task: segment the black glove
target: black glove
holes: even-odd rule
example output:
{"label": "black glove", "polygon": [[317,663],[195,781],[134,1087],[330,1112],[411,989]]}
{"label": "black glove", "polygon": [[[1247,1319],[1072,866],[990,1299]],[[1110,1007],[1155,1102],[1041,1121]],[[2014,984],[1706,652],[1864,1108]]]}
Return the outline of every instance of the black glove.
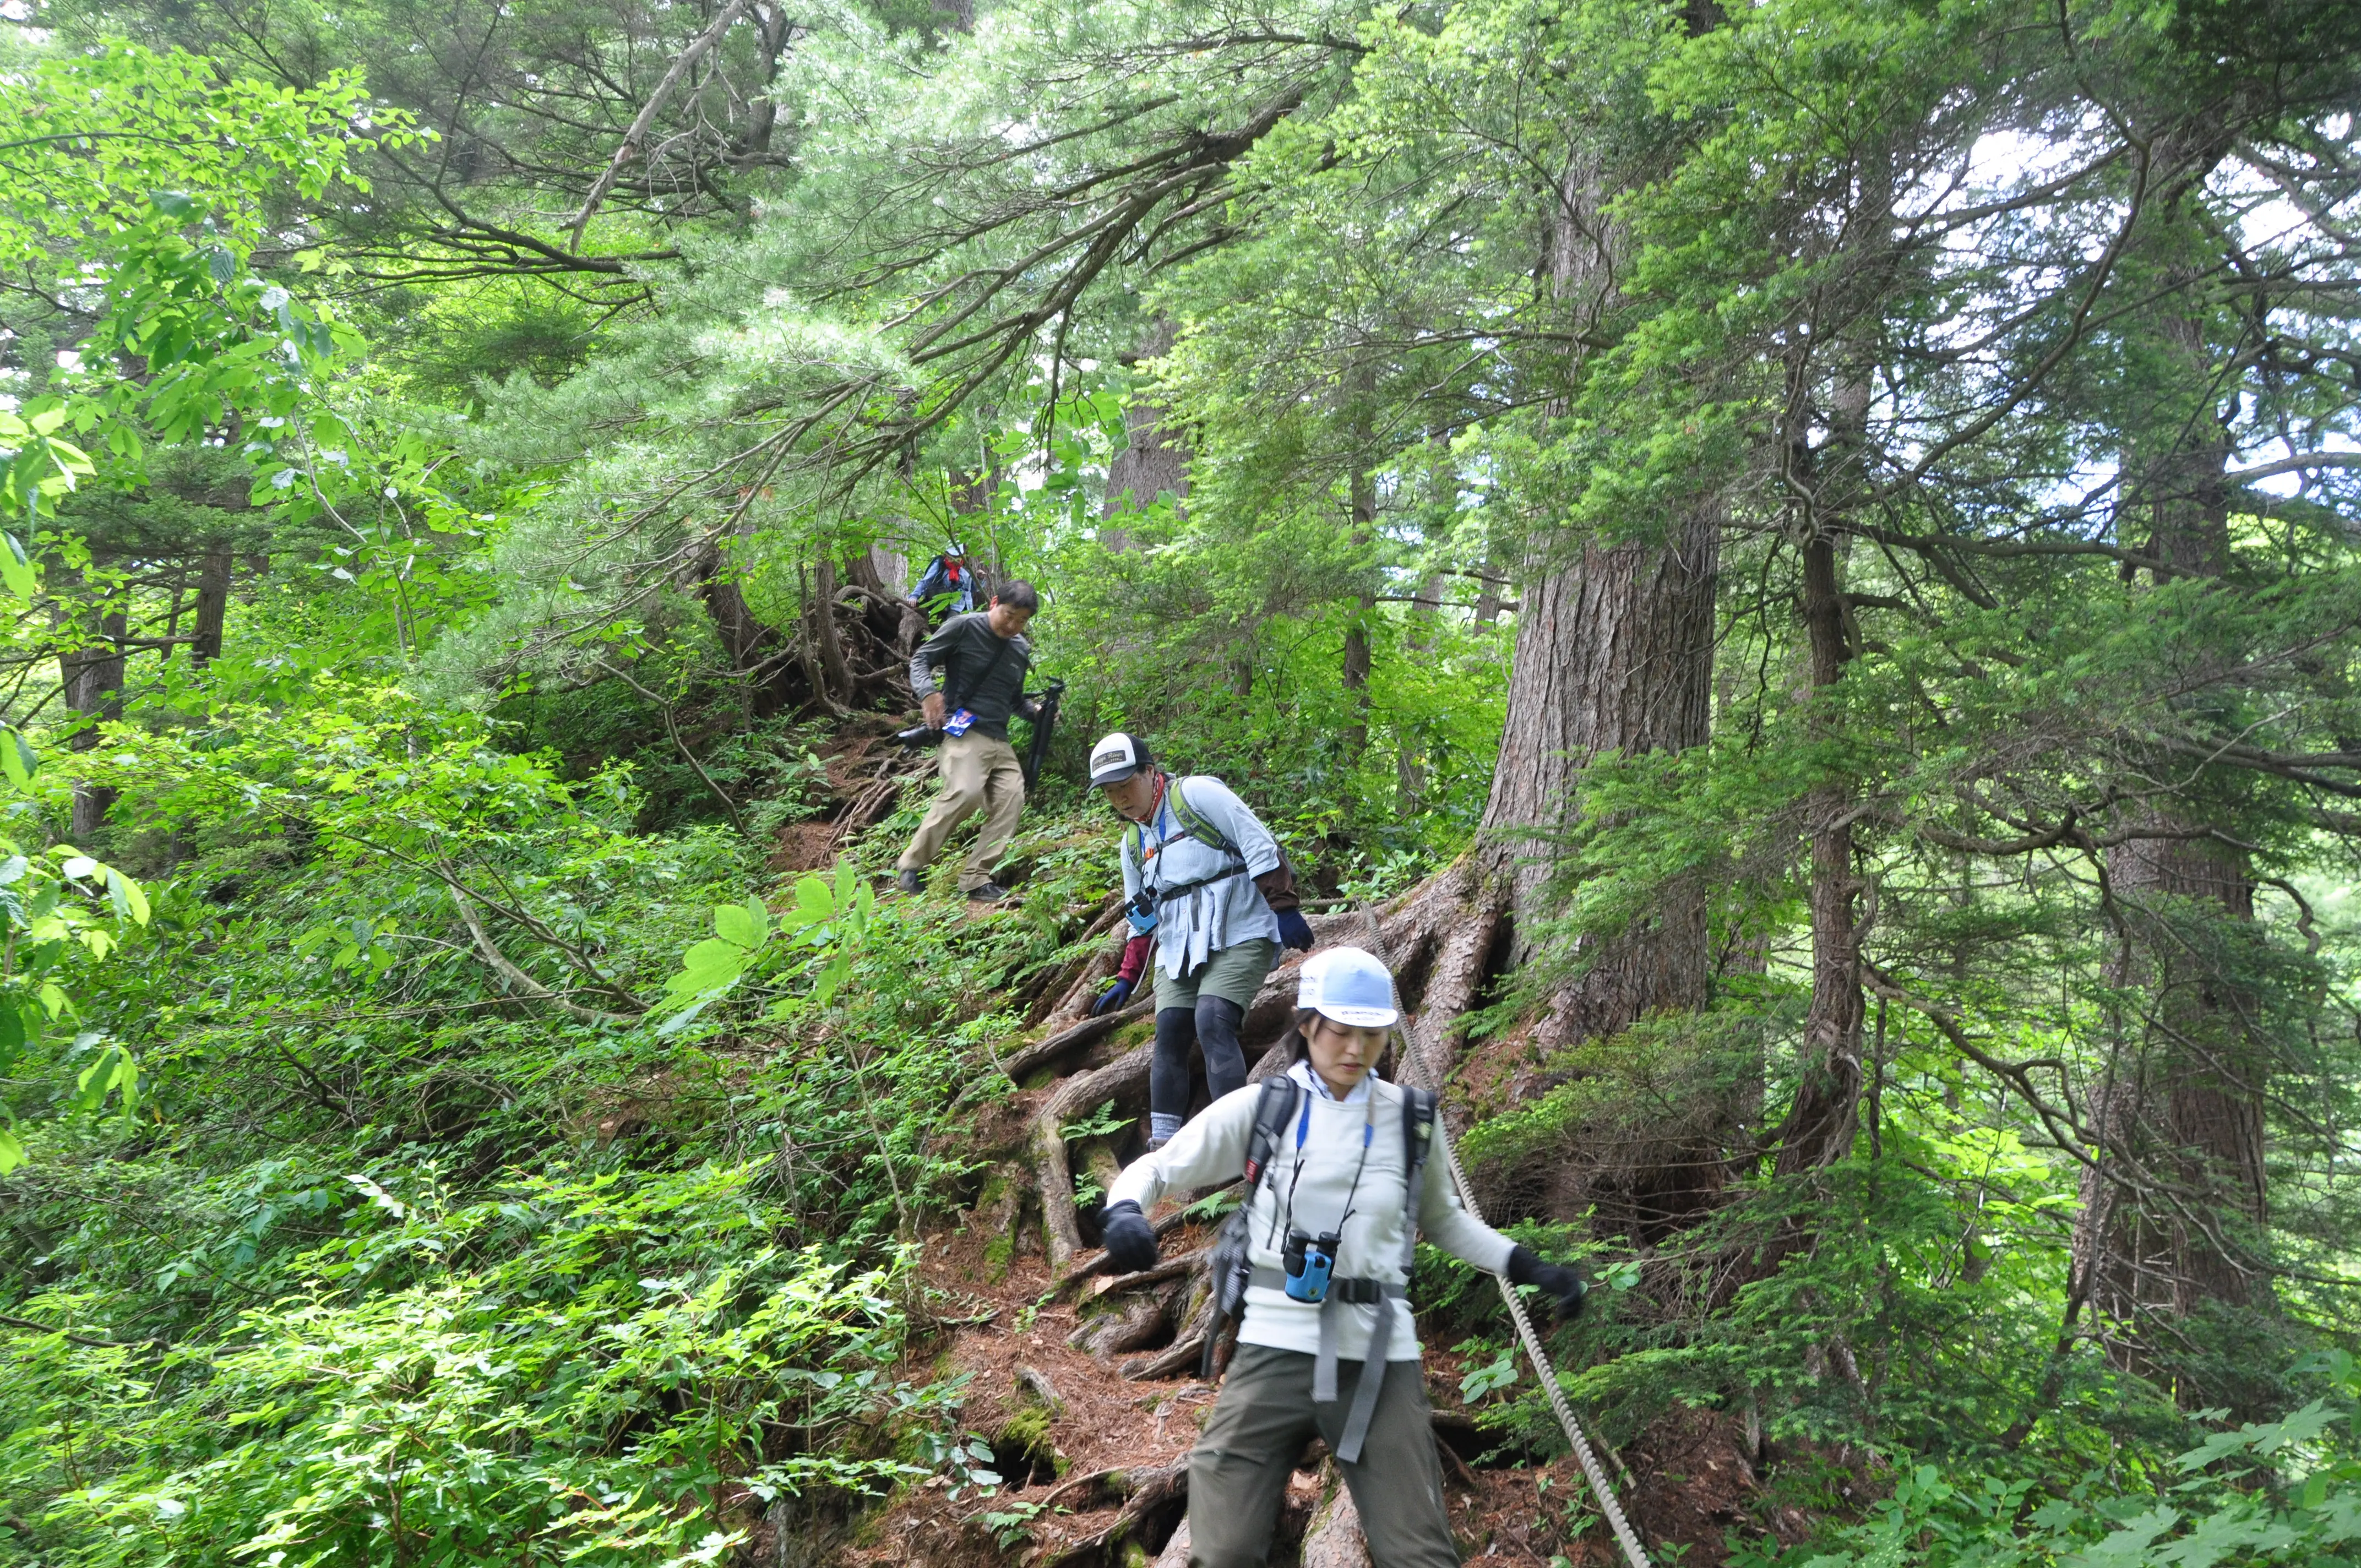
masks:
{"label": "black glove", "polygon": [[1098,1016],[1125,1006],[1133,992],[1135,981],[1117,975],[1099,995],[1091,1007],[1091,1015]]}
{"label": "black glove", "polygon": [[1513,1285],[1536,1287],[1552,1299],[1558,1321],[1568,1321],[1580,1317],[1588,1288],[1578,1273],[1571,1267],[1544,1262],[1532,1251],[1521,1245],[1514,1246],[1509,1263],[1508,1277]]}
{"label": "black glove", "polygon": [[1314,938],[1307,921],[1297,908],[1274,911],[1280,934],[1281,945],[1286,948],[1308,951],[1314,946]]}
{"label": "black glove", "polygon": [[1137,1273],[1155,1267],[1159,1258],[1159,1245],[1155,1232],[1137,1202],[1123,1200],[1108,1206],[1102,1212],[1101,1225],[1104,1244],[1110,1262],[1122,1273]]}

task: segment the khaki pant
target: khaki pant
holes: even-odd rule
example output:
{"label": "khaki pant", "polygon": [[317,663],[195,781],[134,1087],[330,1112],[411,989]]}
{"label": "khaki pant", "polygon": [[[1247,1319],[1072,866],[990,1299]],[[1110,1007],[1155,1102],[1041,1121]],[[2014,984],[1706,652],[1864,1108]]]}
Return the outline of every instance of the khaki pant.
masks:
{"label": "khaki pant", "polygon": [[946,739],[939,747],[939,768],[942,789],[896,864],[898,870],[922,870],[934,861],[951,830],[979,808],[986,813],[984,823],[957,883],[962,892],[984,885],[1016,830],[1024,802],[1023,771],[1011,744],[972,730],[965,736]]}
{"label": "khaki pant", "polygon": [[[1315,1431],[1333,1447],[1340,1438],[1363,1369],[1360,1362],[1338,1362],[1338,1400],[1316,1405],[1311,1398],[1314,1356],[1304,1353],[1242,1343],[1237,1348],[1209,1424],[1191,1454],[1189,1508],[1191,1568],[1260,1568],[1268,1555],[1274,1527],[1295,1461]],[[1361,1520],[1373,1568],[1456,1568],[1460,1559],[1449,1528],[1421,1362],[1407,1360],[1389,1364],[1359,1461],[1340,1465]]]}

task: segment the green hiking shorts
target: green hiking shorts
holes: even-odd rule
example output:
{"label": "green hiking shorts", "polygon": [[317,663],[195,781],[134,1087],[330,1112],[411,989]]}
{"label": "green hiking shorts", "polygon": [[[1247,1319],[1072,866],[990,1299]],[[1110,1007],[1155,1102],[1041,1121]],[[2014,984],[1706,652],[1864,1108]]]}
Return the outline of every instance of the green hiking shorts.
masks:
{"label": "green hiking shorts", "polygon": [[1154,995],[1158,1012],[1171,1008],[1193,1008],[1201,996],[1216,996],[1232,1002],[1243,1011],[1248,1010],[1280,951],[1279,943],[1268,938],[1251,938],[1212,953],[1203,966],[1188,978],[1176,980],[1159,967],[1155,970]]}

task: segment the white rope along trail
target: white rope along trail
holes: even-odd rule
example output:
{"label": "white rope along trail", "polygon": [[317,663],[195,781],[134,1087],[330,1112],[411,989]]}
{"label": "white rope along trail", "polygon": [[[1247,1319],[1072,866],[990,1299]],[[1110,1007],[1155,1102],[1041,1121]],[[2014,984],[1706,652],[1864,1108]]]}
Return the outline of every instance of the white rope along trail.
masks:
{"label": "white rope along trail", "polygon": [[[1494,1278],[1541,1385],[1631,1568],[1651,1568],[1650,1560],[1628,1521],[1601,1464],[1572,1410],[1554,1366],[1516,1289],[1504,1275]],[[1435,1093],[1439,1101],[1433,1132],[1464,1208],[1480,1223],[1484,1217],[1446,1131],[1440,1105],[1444,1076],[1425,1049],[1404,1029],[1398,986],[1393,999],[1398,1019],[1393,1030],[1405,1066],[1422,1080],[1417,1086]],[[1391,972],[1393,962],[1384,945],[1375,911],[1364,904],[1361,909],[1370,929],[1372,949]],[[1430,1036],[1440,1035],[1440,1026],[1428,1031]]]}

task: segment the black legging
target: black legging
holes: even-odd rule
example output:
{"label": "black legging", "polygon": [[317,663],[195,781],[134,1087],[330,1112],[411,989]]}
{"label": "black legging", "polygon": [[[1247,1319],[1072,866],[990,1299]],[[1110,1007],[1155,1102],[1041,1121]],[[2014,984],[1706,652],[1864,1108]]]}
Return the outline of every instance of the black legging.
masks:
{"label": "black legging", "polygon": [[1152,1117],[1169,1118],[1174,1126],[1187,1116],[1191,1087],[1191,1049],[1192,1045],[1202,1046],[1210,1091],[1214,1100],[1245,1085],[1246,1069],[1239,1039],[1244,1010],[1235,1003],[1218,996],[1201,996],[1192,1010],[1185,1007],[1164,1008],[1157,1014],[1155,1047],[1150,1080]]}

